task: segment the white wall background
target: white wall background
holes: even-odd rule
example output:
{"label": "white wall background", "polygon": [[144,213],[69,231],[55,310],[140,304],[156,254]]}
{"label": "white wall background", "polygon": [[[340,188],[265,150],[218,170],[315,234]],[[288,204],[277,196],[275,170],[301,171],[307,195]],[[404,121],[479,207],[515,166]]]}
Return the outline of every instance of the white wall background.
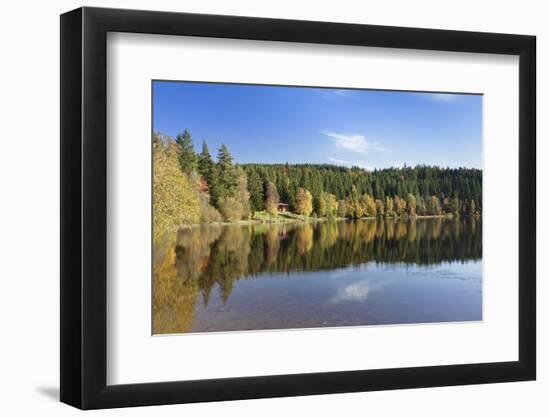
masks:
{"label": "white wall background", "polygon": [[[0,118],[4,132],[0,147],[0,278],[3,284],[0,299],[0,321],[2,332],[0,347],[0,413],[4,415],[76,415],[78,411],[58,402],[59,278],[59,14],[82,5],[77,1],[61,0],[54,3],[32,1],[3,4],[0,20],[1,63]],[[543,73],[549,74],[550,34],[544,2],[533,0],[484,2],[465,0],[455,3],[425,0],[407,1],[311,1],[281,0],[266,2],[250,0],[189,0],[185,2],[159,0],[87,1],[85,5],[241,15],[484,31],[535,34],[538,38],[538,106],[539,214],[550,209],[549,193],[543,194],[544,185],[550,177],[550,165],[542,166],[550,157],[550,147],[541,140],[548,134],[550,123],[543,119],[550,94],[550,85]],[[399,415],[417,416],[516,415],[543,416],[549,413],[547,394],[550,390],[550,362],[547,357],[550,340],[550,327],[546,322],[550,315],[550,286],[547,280],[550,269],[542,260],[550,248],[550,220],[539,215],[538,346],[539,352],[538,381],[534,382],[291,398],[99,411],[93,415],[165,416],[186,414],[196,416],[267,416],[313,414],[318,416],[349,415]]]}

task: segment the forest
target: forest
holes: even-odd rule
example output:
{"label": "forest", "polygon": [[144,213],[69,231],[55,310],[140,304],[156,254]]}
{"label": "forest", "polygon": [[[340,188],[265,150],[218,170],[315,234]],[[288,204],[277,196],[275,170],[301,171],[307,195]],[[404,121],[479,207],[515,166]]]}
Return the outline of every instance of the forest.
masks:
{"label": "forest", "polygon": [[316,219],[437,216],[467,216],[480,215],[482,210],[482,171],[478,169],[423,166],[377,169],[369,171],[359,167],[348,167],[326,164],[236,164],[226,144],[219,147],[215,160],[210,152],[207,142],[203,141],[200,151],[196,151],[190,132],[185,130],[174,139],[161,133],[153,134],[153,201],[155,238],[181,226],[224,222],[233,223],[245,220],[268,222],[281,218],[292,220]]}

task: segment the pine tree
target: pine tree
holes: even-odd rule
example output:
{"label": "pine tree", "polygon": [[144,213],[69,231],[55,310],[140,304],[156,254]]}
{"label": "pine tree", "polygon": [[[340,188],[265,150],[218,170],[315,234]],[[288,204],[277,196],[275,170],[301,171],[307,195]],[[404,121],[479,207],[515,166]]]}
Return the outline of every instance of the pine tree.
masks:
{"label": "pine tree", "polygon": [[182,133],[178,134],[176,138],[176,142],[179,148],[179,161],[182,172],[189,174],[197,169],[197,156],[195,152],[191,136],[189,131],[186,128]]}
{"label": "pine tree", "polygon": [[218,154],[218,161],[217,165],[218,169],[218,176],[217,180],[220,185],[218,199],[224,200],[228,197],[234,196],[235,188],[237,185],[237,176],[233,162],[233,158],[225,144],[222,144]]}
{"label": "pine tree", "polygon": [[264,196],[263,191],[262,182],[258,173],[254,168],[248,173],[248,190],[250,194],[250,199],[251,207],[253,211],[259,211],[263,209]]}
{"label": "pine tree", "polygon": [[203,141],[202,150],[198,157],[198,171],[201,176],[206,180],[209,187],[212,187],[214,180],[215,172],[214,174],[215,165],[213,160],[210,154],[206,141]]}

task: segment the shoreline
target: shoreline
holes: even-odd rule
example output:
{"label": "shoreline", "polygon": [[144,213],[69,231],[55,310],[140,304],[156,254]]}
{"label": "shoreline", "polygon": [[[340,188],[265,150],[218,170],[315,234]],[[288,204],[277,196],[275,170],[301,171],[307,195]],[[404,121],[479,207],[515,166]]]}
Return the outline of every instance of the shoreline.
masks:
{"label": "shoreline", "polygon": [[203,223],[181,226],[178,229],[190,228],[204,226],[242,226],[265,225],[281,225],[307,223],[327,222],[331,221],[335,222],[365,220],[377,220],[381,219],[386,220],[394,220],[398,221],[424,219],[447,219],[449,220],[462,217],[467,218],[475,217],[480,219],[482,216],[478,214],[474,215],[467,215],[457,216],[450,214],[445,214],[443,215],[418,215],[412,216],[408,215],[402,216],[374,216],[357,218],[357,219],[338,217],[329,218],[325,217],[319,218],[310,217],[302,218],[289,218],[270,220],[257,219],[241,220],[234,222],[223,222]]}

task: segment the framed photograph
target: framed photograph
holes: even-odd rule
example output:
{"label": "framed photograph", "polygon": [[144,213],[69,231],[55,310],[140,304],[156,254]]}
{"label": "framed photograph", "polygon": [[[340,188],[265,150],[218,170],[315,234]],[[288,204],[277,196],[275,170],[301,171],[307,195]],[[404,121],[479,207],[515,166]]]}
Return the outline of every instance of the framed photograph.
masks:
{"label": "framed photograph", "polygon": [[83,8],[61,15],[61,402],[87,409],[533,380],[536,374],[536,255],[535,37],[529,36],[303,21],[94,8]]}

